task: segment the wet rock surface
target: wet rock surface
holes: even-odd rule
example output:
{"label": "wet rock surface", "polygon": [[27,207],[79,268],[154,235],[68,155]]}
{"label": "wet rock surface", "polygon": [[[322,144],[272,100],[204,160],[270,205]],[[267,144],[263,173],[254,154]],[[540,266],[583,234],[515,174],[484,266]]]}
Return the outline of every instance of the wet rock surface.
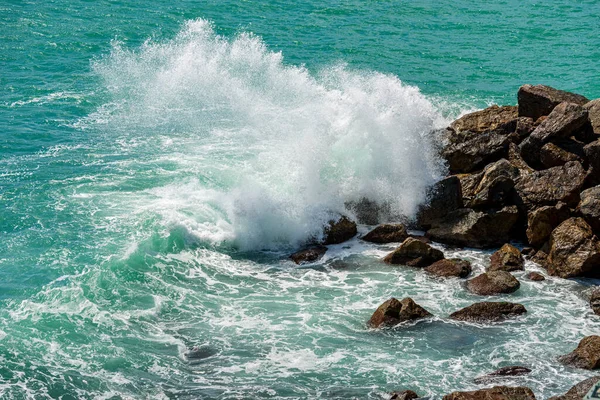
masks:
{"label": "wet rock surface", "polygon": [[504,244],[499,250],[492,254],[488,271],[505,271],[507,272],[520,270],[524,270],[524,259],[519,250],[515,247],[509,244]]}
{"label": "wet rock surface", "polygon": [[432,314],[416,303],[410,298],[405,298],[400,301],[395,298],[391,298],[379,306],[368,322],[369,326],[374,328],[383,327],[389,327],[397,325],[404,322],[417,320],[431,316]]}
{"label": "wet rock surface", "polygon": [[594,234],[590,226],[581,218],[570,218],[559,225],[552,233],[550,239],[550,248],[546,264],[548,271],[551,275],[567,278],[581,276],[592,276],[598,273],[600,269],[600,243]]}
{"label": "wet rock surface", "polygon": [[455,258],[453,259],[444,259],[436,262],[425,268],[425,271],[430,274],[441,277],[454,277],[465,278],[471,273],[472,269],[470,262],[462,259]]}
{"label": "wet rock surface", "polygon": [[559,357],[559,361],[563,364],[578,368],[588,369],[591,370],[600,368],[600,336],[588,336],[582,339],[577,347],[572,353]]}
{"label": "wet rock surface", "polygon": [[503,367],[493,372],[475,379],[475,383],[486,383],[496,381],[496,380],[508,377],[521,376],[529,374],[531,371],[531,369],[525,367],[519,366],[506,366],[508,367]]}
{"label": "wet rock surface", "polygon": [[600,380],[600,375],[583,380],[574,386],[566,393],[562,395],[549,398],[548,400],[582,400],[587,394]]}
{"label": "wet rock surface", "polygon": [[486,323],[487,322],[498,322],[521,315],[527,312],[526,308],[522,304],[506,302],[478,302],[455,312],[450,315],[451,319],[462,321]]}
{"label": "wet rock surface", "polygon": [[509,273],[504,271],[491,271],[479,275],[467,282],[467,289],[474,294],[483,295],[492,295],[512,293],[519,289],[520,285],[519,281]]}
{"label": "wet rock surface", "polygon": [[408,233],[405,225],[401,224],[383,224],[378,226],[369,232],[361,238],[362,240],[374,243],[381,243],[402,242],[408,237]]}
{"label": "wet rock surface", "polygon": [[420,240],[410,237],[409,237],[395,250],[384,258],[384,262],[391,264],[398,264],[413,267],[423,268],[428,266],[435,262],[443,259],[444,257],[443,253]]}
{"label": "wet rock surface", "polygon": [[290,258],[297,264],[308,263],[316,261],[323,257],[327,250],[327,246],[315,246],[299,251],[291,255]]}
{"label": "wet rock surface", "polygon": [[443,397],[443,400],[535,400],[535,396],[531,389],[524,387],[517,387],[497,386],[495,387],[466,392],[454,392]]}
{"label": "wet rock surface", "polygon": [[357,233],[357,226],[355,222],[351,220],[344,216],[343,216],[336,220],[330,220],[329,225],[325,228],[324,235],[323,244],[327,245],[332,244],[337,244],[342,243],[353,238]]}

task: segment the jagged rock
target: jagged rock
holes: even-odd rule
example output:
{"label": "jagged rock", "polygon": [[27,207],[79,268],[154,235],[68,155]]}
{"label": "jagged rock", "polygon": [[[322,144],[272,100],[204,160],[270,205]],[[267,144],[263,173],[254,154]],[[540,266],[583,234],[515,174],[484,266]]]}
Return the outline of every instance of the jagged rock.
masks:
{"label": "jagged rock", "polygon": [[571,218],[561,223],[557,228],[553,230],[550,239],[550,250],[548,255],[546,268],[551,275],[566,278],[593,275],[600,272],[600,244],[597,238],[593,234],[591,227],[581,218]]}
{"label": "jagged rock", "polygon": [[508,153],[508,160],[511,164],[519,169],[521,173],[529,173],[534,171],[526,162],[521,155],[519,147],[514,143],[510,143]]}
{"label": "jagged rock", "polygon": [[525,257],[529,257],[533,255],[535,253],[535,249],[532,247],[523,247],[522,251],[521,249],[521,254]]}
{"label": "jagged rock", "polygon": [[462,195],[464,204],[474,197],[476,190],[483,176],[484,172],[482,170],[481,172],[468,174],[460,174],[456,175],[460,181]]}
{"label": "jagged rock", "polygon": [[520,285],[519,281],[509,273],[505,271],[491,271],[479,275],[467,282],[467,289],[473,293],[480,295],[493,295],[511,293],[519,289]]}
{"label": "jagged rock", "polygon": [[526,117],[518,117],[515,132],[519,138],[521,140],[528,136],[535,130],[536,126],[535,122],[532,118]]}
{"label": "jagged rock", "polygon": [[571,388],[568,392],[563,395],[551,397],[547,400],[582,400],[587,393],[594,387],[594,385],[600,382],[600,376],[595,376],[580,382]]}
{"label": "jagged rock", "polygon": [[403,224],[383,224],[378,226],[369,232],[361,238],[362,240],[374,243],[380,243],[403,242],[408,236],[406,228]]}
{"label": "jagged rock", "polygon": [[461,142],[455,143],[450,143],[442,152],[443,158],[447,160],[451,173],[466,173],[480,169],[489,163],[507,156],[510,140],[506,135],[502,135],[495,133],[485,133],[472,137],[468,138]]}
{"label": "jagged rock", "polygon": [[540,151],[540,160],[544,167],[549,168],[563,165],[570,161],[577,161],[582,162],[581,158],[576,155],[565,150],[553,143],[547,143],[543,145]]}
{"label": "jagged rock", "polygon": [[519,170],[504,158],[498,161],[489,165],[485,168],[477,185],[472,191],[471,198],[466,202],[466,206],[471,208],[480,207],[488,207],[501,206],[505,205],[512,196],[515,180],[519,175]]}
{"label": "jagged rock", "polygon": [[420,208],[417,217],[417,224],[422,228],[426,229],[449,213],[463,207],[461,184],[460,179],[456,176],[449,176],[436,183],[427,193],[428,203]]}
{"label": "jagged rock", "polygon": [[504,271],[509,272],[524,269],[524,260],[519,250],[515,247],[507,243],[500,248],[500,249],[491,255],[488,271]]}
{"label": "jagged rock", "polygon": [[519,366],[509,366],[507,367],[503,367],[493,372],[475,379],[475,383],[486,383],[494,381],[501,378],[526,375],[530,373],[531,369],[525,367]]}
{"label": "jagged rock", "polygon": [[510,240],[512,230],[519,217],[519,213],[516,206],[509,206],[497,211],[477,211],[470,209],[460,209],[453,212],[448,215],[445,220],[436,225],[426,233],[427,237],[435,241],[462,246],[466,246],[479,248],[492,247],[502,244]]}
{"label": "jagged rock", "polygon": [[490,388],[467,392],[454,392],[443,397],[443,400],[535,400],[535,396],[531,389],[524,387],[514,387],[499,386]]}
{"label": "jagged rock", "polygon": [[384,261],[389,264],[400,264],[415,267],[423,268],[428,266],[435,262],[444,258],[443,252],[432,247],[428,244],[415,238],[409,237],[395,250],[384,258]]}
{"label": "jagged rock", "polygon": [[592,292],[590,300],[590,305],[592,309],[592,310],[595,314],[600,316],[600,287],[596,287]]}
{"label": "jagged rock", "polygon": [[506,302],[481,302],[479,303],[475,303],[451,314],[450,318],[455,320],[471,322],[499,322],[528,312],[522,304]]}
{"label": "jagged rock", "polygon": [[564,364],[575,367],[592,370],[600,368],[600,336],[588,336],[581,340],[577,348],[572,352],[566,355],[559,357],[559,361]]}
{"label": "jagged rock", "polygon": [[302,250],[291,255],[290,258],[297,264],[313,262],[323,257],[327,250],[327,247],[323,246],[314,246],[307,249]]}
{"label": "jagged rock", "polygon": [[546,252],[542,250],[538,250],[531,258],[531,261],[545,268],[547,268],[547,260],[548,256]]}
{"label": "jagged rock", "polygon": [[590,101],[583,96],[564,91],[558,90],[548,86],[542,85],[523,85],[518,92],[518,112],[519,116],[529,117],[535,120],[542,116],[549,115],[556,106],[563,102],[568,102],[583,105]]}
{"label": "jagged rock", "polygon": [[403,391],[398,391],[391,393],[391,395],[390,400],[412,400],[416,399],[420,397],[418,394],[413,391],[409,390],[405,390]]}
{"label": "jagged rock", "polygon": [[425,268],[425,271],[433,275],[444,277],[456,277],[465,278],[471,273],[472,269],[470,261],[456,258],[451,259],[444,259],[436,262]]}
{"label": "jagged rock", "polygon": [[338,244],[346,241],[354,237],[357,233],[357,228],[356,223],[350,220],[347,217],[343,216],[336,221],[334,220],[329,221],[329,225],[325,229],[323,243],[321,243],[327,245],[332,244]]}
{"label": "jagged rock", "polygon": [[600,99],[596,99],[587,103],[583,106],[588,112],[588,117],[592,126],[593,131],[596,135],[600,135]]}
{"label": "jagged rock", "polygon": [[585,156],[589,163],[588,172],[586,178],[586,185],[587,187],[599,185],[600,183],[600,139],[586,145],[584,149]]}
{"label": "jagged rock", "polygon": [[379,306],[368,322],[370,326],[375,328],[383,326],[393,326],[403,322],[425,318],[433,315],[417,304],[410,298],[405,298],[400,301],[394,298],[391,298]]}
{"label": "jagged rock", "polygon": [[568,162],[564,166],[556,167],[541,171],[536,171],[529,174],[522,174],[518,179],[516,183],[515,188],[525,208],[529,210],[548,205],[554,205],[560,201],[565,203],[574,207],[579,201],[579,192],[583,185],[585,177],[585,171],[579,162]]}
{"label": "jagged rock", "polygon": [[583,191],[580,194],[581,200],[577,208],[578,213],[580,214],[595,232],[600,232],[600,185]]}
{"label": "jagged rock", "polygon": [[547,206],[541,207],[533,211],[528,214],[528,224],[526,232],[529,244],[536,248],[541,247],[549,238],[552,232],[556,227],[570,216],[570,211],[566,204],[560,202],[555,206]]}
{"label": "jagged rock", "polygon": [[589,122],[588,117],[588,112],[580,105],[567,102],[563,102],[556,106],[544,121],[531,133],[530,137],[534,137],[543,143],[547,143],[550,139],[557,138],[567,138],[575,134]]}
{"label": "jagged rock", "polygon": [[515,106],[501,106],[494,105],[483,110],[478,111],[465,115],[453,122],[450,126],[455,132],[461,132],[466,131],[477,134],[492,131],[498,131],[507,134],[513,132],[516,128],[518,113],[518,108]]}
{"label": "jagged rock", "polygon": [[526,275],[526,278],[532,281],[544,281],[546,278],[544,276],[537,272],[531,272]]}

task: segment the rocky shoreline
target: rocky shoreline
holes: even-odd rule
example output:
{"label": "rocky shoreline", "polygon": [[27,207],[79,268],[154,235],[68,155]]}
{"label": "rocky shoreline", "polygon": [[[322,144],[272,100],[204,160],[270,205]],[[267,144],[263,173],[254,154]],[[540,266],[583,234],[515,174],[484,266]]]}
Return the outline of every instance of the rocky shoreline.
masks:
{"label": "rocky shoreline", "polygon": [[[468,260],[446,259],[443,253],[429,245],[429,240],[453,246],[480,248],[499,248],[491,257],[486,272],[466,280],[465,289],[477,295],[484,296],[514,293],[521,285],[511,272],[524,270],[524,256],[542,266],[549,275],[561,278],[600,277],[600,124],[600,99],[590,100],[582,96],[541,85],[524,85],[518,90],[518,106],[493,106],[461,117],[443,131],[444,145],[440,150],[451,174],[431,188],[427,205],[421,207],[415,220],[408,224],[383,224],[360,238],[375,243],[402,243],[382,262],[422,269],[425,273],[443,277],[468,278],[472,270]],[[373,329],[397,326],[433,315],[410,298],[385,300],[367,323]],[[527,312],[524,306],[518,303],[483,301],[453,312],[449,319],[481,323],[499,323]],[[323,242],[290,256],[295,263],[315,262],[327,252],[326,245],[345,242],[357,234],[356,223],[344,216],[325,229]],[[455,392],[445,396],[444,400],[523,400],[536,399],[530,388],[496,386],[471,392]],[[575,368],[600,369],[600,335],[581,338],[578,348],[555,361]],[[600,380],[599,376],[578,383],[567,393],[552,399],[580,399]],[[526,367],[514,366],[499,370],[478,379],[482,384],[495,383],[502,377],[529,373]],[[594,288],[589,304],[594,313],[600,316],[600,288]],[[420,396],[408,390],[393,393],[391,399],[414,399]],[[533,281],[544,281],[543,275],[533,272],[526,277]],[[425,231],[422,237],[408,235],[408,228]],[[371,211],[369,215],[377,214],[377,207],[386,207],[366,202]],[[522,252],[509,242],[528,243]]]}

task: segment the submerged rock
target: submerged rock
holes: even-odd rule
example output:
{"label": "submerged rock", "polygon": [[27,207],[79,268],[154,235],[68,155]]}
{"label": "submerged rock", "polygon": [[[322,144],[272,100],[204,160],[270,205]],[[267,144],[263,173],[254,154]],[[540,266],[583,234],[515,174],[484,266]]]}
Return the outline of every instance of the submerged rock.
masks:
{"label": "submerged rock", "polygon": [[461,182],[457,176],[449,176],[438,182],[429,189],[427,195],[428,203],[420,207],[417,216],[417,225],[423,228],[428,229],[431,225],[436,223],[445,217],[449,213],[455,211],[463,206],[463,197],[461,187]]}
{"label": "submerged rock", "polygon": [[567,278],[581,276],[591,276],[600,273],[600,243],[594,235],[590,226],[581,218],[570,218],[559,225],[552,233],[550,239],[550,249],[546,263],[546,267],[551,275]]}
{"label": "submerged rock", "polygon": [[535,400],[535,396],[531,389],[524,387],[515,387],[497,386],[495,387],[467,392],[454,392],[443,397],[443,400]]}
{"label": "submerged rock", "polygon": [[592,370],[593,369],[600,369],[600,336],[588,336],[581,340],[577,348],[572,353],[559,357],[559,361],[564,364],[575,367]]}
{"label": "submerged rock", "polygon": [[417,304],[410,298],[405,298],[400,301],[395,298],[391,298],[379,306],[370,319],[368,325],[374,328],[385,326],[394,326],[403,322],[417,320],[431,316],[432,314]]}
{"label": "submerged rock", "polygon": [[378,226],[369,232],[361,238],[362,240],[374,243],[379,243],[402,242],[408,237],[407,228],[402,224],[383,224]]}
{"label": "submerged rock", "polygon": [[592,310],[595,314],[600,316],[600,287],[596,287],[592,292],[590,300],[590,305],[592,309]]}
{"label": "submerged rock", "polygon": [[450,318],[455,320],[471,322],[498,322],[521,315],[527,312],[526,308],[522,304],[506,302],[482,302],[476,303],[450,314]]}
{"label": "submerged rock", "polygon": [[333,220],[329,221],[329,225],[325,229],[323,243],[321,243],[327,245],[332,244],[338,244],[347,241],[354,237],[357,233],[357,228],[356,223],[344,216],[341,216],[337,221]]}
{"label": "submerged rock", "polygon": [[549,115],[556,106],[563,102],[568,102],[583,105],[590,101],[583,96],[565,91],[558,90],[548,86],[542,85],[531,85],[527,84],[522,86],[518,92],[518,115],[531,118],[535,120],[542,116]]}
{"label": "submerged rock", "polygon": [[581,201],[577,207],[579,213],[591,227],[593,231],[600,232],[600,186],[595,186],[595,187],[582,191],[580,194]]}
{"label": "submerged rock", "polygon": [[580,382],[571,388],[568,392],[563,395],[551,397],[547,400],[582,400],[586,395],[596,384],[600,382],[600,376],[595,376]]}
{"label": "submerged rock", "polygon": [[465,278],[471,273],[472,269],[470,262],[462,259],[454,258],[452,259],[444,259],[436,262],[425,268],[425,271],[433,275],[444,277],[456,277]]}
{"label": "submerged rock", "polygon": [[327,250],[327,247],[323,246],[315,246],[299,251],[291,255],[290,258],[297,264],[313,262],[323,257]]}
{"label": "submerged rock", "polygon": [[428,266],[435,262],[444,258],[443,253],[420,240],[410,237],[409,237],[395,250],[384,258],[384,262],[391,264],[400,264],[415,267],[423,268]]}
{"label": "submerged rock", "polygon": [[500,248],[499,250],[492,254],[490,261],[490,266],[488,267],[488,271],[509,271],[524,270],[524,260],[519,250],[515,247],[507,243]]}
{"label": "submerged rock", "polygon": [[532,281],[544,281],[546,278],[544,276],[537,272],[531,272],[526,275],[526,278]]}
{"label": "submerged rock", "polygon": [[560,202],[555,206],[545,206],[534,210],[528,214],[528,224],[526,232],[529,244],[537,248],[541,247],[549,238],[553,230],[562,222],[569,218],[570,214],[570,210],[566,204]]}
{"label": "submerged rock", "polygon": [[493,372],[475,379],[475,383],[485,383],[493,381],[501,378],[526,375],[530,373],[531,369],[525,367],[519,366],[507,366],[499,369]]}
{"label": "submerged rock", "polygon": [[390,400],[413,400],[419,398],[420,396],[413,391],[409,390],[406,390],[402,391],[398,391],[391,393],[391,395]]}
{"label": "submerged rock", "polygon": [[479,275],[467,282],[467,289],[474,294],[483,295],[492,295],[512,293],[519,289],[520,285],[519,281],[509,273],[504,271],[491,271]]}

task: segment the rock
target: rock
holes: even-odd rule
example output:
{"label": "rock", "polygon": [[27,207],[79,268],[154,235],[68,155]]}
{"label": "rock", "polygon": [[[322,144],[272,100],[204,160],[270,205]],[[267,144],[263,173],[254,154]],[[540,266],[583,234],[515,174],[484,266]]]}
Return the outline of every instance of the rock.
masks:
{"label": "rock", "polygon": [[534,131],[537,126],[532,118],[526,117],[518,117],[515,132],[520,140],[521,140],[530,135]]}
{"label": "rock", "polygon": [[548,256],[546,252],[539,250],[532,256],[531,261],[545,268],[547,268],[547,260]]}
{"label": "rock", "polygon": [[597,239],[593,234],[591,227],[581,218],[571,218],[561,223],[557,228],[553,230],[550,239],[550,250],[548,255],[546,268],[551,275],[566,278],[581,276],[592,276],[600,271],[600,244]]}
{"label": "rock", "polygon": [[508,153],[508,160],[511,164],[519,169],[521,173],[528,173],[534,171],[526,162],[521,155],[519,147],[514,143],[510,143]]}
{"label": "rock", "polygon": [[596,384],[600,382],[600,375],[598,376],[592,377],[580,382],[571,388],[568,392],[563,395],[551,397],[547,400],[582,400],[586,395],[594,386]]}
{"label": "rock", "polygon": [[455,258],[453,259],[446,259],[438,261],[425,268],[425,271],[430,274],[442,277],[456,277],[465,278],[471,273],[472,269],[470,262],[462,259]]}
{"label": "rock", "polygon": [[313,262],[323,257],[327,250],[327,247],[323,246],[314,246],[309,248],[295,253],[289,257],[297,264]]}
{"label": "rock", "polygon": [[516,376],[522,376],[530,373],[531,369],[525,367],[519,366],[507,366],[499,369],[493,372],[475,379],[475,383],[487,383],[495,380],[500,378]]}
{"label": "rock", "polygon": [[519,213],[516,206],[507,206],[498,211],[478,211],[470,209],[460,209],[449,214],[443,221],[436,225],[426,233],[427,237],[438,242],[462,246],[466,246],[479,248],[492,247],[502,244],[510,240],[512,230],[519,217]]}
{"label": "rock", "polygon": [[487,133],[475,136],[458,143],[450,143],[442,152],[443,158],[447,160],[451,173],[468,173],[480,169],[489,163],[507,156],[510,140],[506,135],[502,135],[495,133]]}
{"label": "rock", "polygon": [[600,336],[588,336],[581,340],[577,348],[572,353],[559,357],[559,361],[563,364],[579,368],[587,369],[591,370],[600,368]]}
{"label": "rock", "polygon": [[584,152],[587,159],[589,163],[589,167],[588,172],[586,178],[586,186],[588,187],[595,186],[600,184],[600,139],[588,144],[584,148]]}
{"label": "rock", "polygon": [[432,315],[426,310],[417,304],[410,298],[405,298],[400,301],[394,298],[391,298],[379,306],[368,322],[370,326],[375,328],[383,326],[394,326],[402,322],[411,321],[428,317]]}
{"label": "rock", "polygon": [[491,271],[479,275],[467,282],[467,289],[473,293],[480,295],[493,295],[511,293],[519,289],[520,285],[519,281],[509,273],[505,271]]}
{"label": "rock", "polygon": [[579,192],[583,185],[585,177],[585,172],[581,164],[577,162],[568,162],[564,166],[556,167],[541,171],[536,171],[532,173],[521,175],[516,183],[515,188],[525,208],[532,210],[539,207],[547,205],[554,205],[560,201],[575,207],[579,200]]}
{"label": "rock", "polygon": [[580,202],[577,207],[577,211],[585,220],[595,232],[600,232],[600,186],[595,186],[595,187],[585,190],[580,193]]}
{"label": "rock", "polygon": [[449,213],[463,207],[461,184],[460,179],[455,176],[449,176],[436,183],[427,193],[428,203],[420,207],[417,217],[417,225],[426,229]]}
{"label": "rock", "polygon": [[205,345],[196,346],[189,348],[187,352],[183,355],[189,360],[196,360],[205,359],[210,357],[218,353],[218,349],[214,348],[207,344],[203,344]]}
{"label": "rock", "polygon": [[544,276],[537,272],[531,272],[526,275],[526,278],[532,281],[544,281],[546,278]]}
{"label": "rock", "polygon": [[531,389],[524,387],[515,387],[497,386],[495,387],[467,392],[454,392],[443,397],[443,400],[535,400],[535,396]]}
{"label": "rock", "polygon": [[600,135],[600,99],[596,99],[584,104],[583,108],[588,111],[588,117],[592,126],[593,131],[596,135]]}
{"label": "rock", "polygon": [[507,272],[520,270],[524,270],[524,260],[519,250],[515,247],[507,243],[500,248],[499,250],[492,254],[488,271],[505,271]]}
{"label": "rock", "polygon": [[471,322],[499,322],[528,312],[522,304],[506,302],[481,302],[479,303],[475,303],[467,307],[450,314],[450,318],[455,320]]}
{"label": "rock", "polygon": [[409,237],[395,250],[384,258],[384,261],[389,264],[400,264],[415,267],[423,268],[428,266],[435,262],[444,258],[443,252],[432,247],[428,244],[415,238]]}
{"label": "rock", "polygon": [[592,309],[592,310],[595,314],[600,316],[600,287],[596,287],[592,292],[590,300],[590,305]]}
{"label": "rock", "polygon": [[516,125],[518,116],[518,106],[501,106],[494,105],[483,110],[478,111],[465,115],[453,122],[450,126],[455,132],[461,132],[466,131],[477,134],[492,131],[500,131],[507,134],[512,132],[516,129]]}
{"label": "rock", "polygon": [[556,106],[563,102],[568,102],[583,105],[590,101],[583,96],[555,89],[551,87],[542,85],[523,85],[518,92],[518,115],[521,116],[529,117],[535,120],[542,116],[549,115]]}
{"label": "rock", "polygon": [[390,400],[413,400],[419,398],[420,396],[413,391],[409,390],[406,390],[402,391],[398,391],[391,393],[391,395]]}
{"label": "rock", "polygon": [[535,249],[532,247],[525,247],[521,250],[521,254],[526,257],[530,257],[534,255],[535,253]]}
{"label": "rock", "polygon": [[357,228],[356,223],[350,220],[347,217],[343,216],[336,221],[334,220],[329,221],[329,226],[325,228],[323,244],[327,245],[332,244],[338,244],[346,241],[354,237],[357,233]]}
{"label": "rock", "polygon": [[403,242],[408,236],[406,228],[403,224],[383,224],[378,226],[366,234],[361,239],[368,242],[378,243]]}
{"label": "rock", "polygon": [[580,157],[561,148],[553,143],[547,143],[543,145],[540,151],[540,160],[544,167],[549,168],[563,165],[570,161],[582,161]]}
{"label": "rock", "polygon": [[541,247],[549,238],[553,230],[561,223],[570,217],[570,211],[566,204],[560,202],[555,206],[547,206],[541,207],[529,213],[528,218],[528,224],[526,232],[529,244],[536,248]]}
{"label": "rock", "polygon": [[519,175],[519,170],[504,158],[487,166],[484,170],[479,182],[472,192],[472,198],[466,202],[466,206],[471,208],[480,207],[494,207],[507,205],[508,201],[512,196],[515,182]]}

